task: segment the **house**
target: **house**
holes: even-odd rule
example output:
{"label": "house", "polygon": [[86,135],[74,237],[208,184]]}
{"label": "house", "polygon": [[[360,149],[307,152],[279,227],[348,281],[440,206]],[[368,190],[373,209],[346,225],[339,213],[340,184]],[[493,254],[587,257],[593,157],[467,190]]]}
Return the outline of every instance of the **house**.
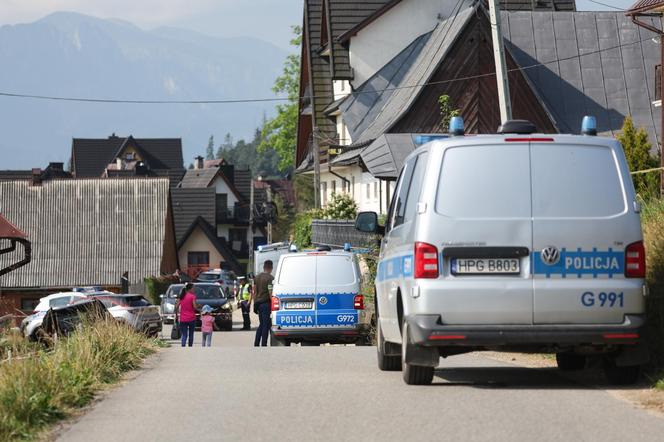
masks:
{"label": "house", "polygon": [[169,138],[148,138],[120,137],[113,134],[107,138],[93,139],[74,138],[72,142],[71,171],[75,178],[124,177],[142,176],[147,177],[165,177],[169,179],[172,187],[178,184],[185,172],[183,160],[181,139]]}
{"label": "house", "polygon": [[[250,170],[239,170],[223,161],[208,163],[210,167],[206,167],[202,157],[197,157],[194,169],[187,170],[178,187],[173,190],[173,198],[176,232],[181,263],[187,272],[194,275],[207,268],[225,268],[240,273],[245,273],[250,256],[250,243],[257,245],[266,243],[265,222],[254,222],[253,232],[250,226],[250,198],[252,181]],[[265,200],[265,192],[259,189],[254,192],[255,204]]]}
{"label": "house", "polygon": [[[456,18],[459,11],[473,5],[471,0],[367,0],[361,1],[339,0],[304,0],[303,40],[301,58],[300,96],[295,163],[297,173],[314,173],[314,145],[318,148],[320,160],[320,201],[324,206],[333,193],[346,192],[353,196],[361,210],[371,210],[386,213],[394,183],[378,179],[367,172],[359,157],[359,152],[367,147],[373,139],[358,140],[345,121],[342,108],[348,96],[373,78],[381,69],[406,48],[421,50],[423,45],[422,36],[430,33],[443,21]],[[556,0],[548,2],[532,2],[528,0],[508,0],[501,2],[502,8],[508,10],[575,10],[574,0]]]}
{"label": "house", "polygon": [[[501,16],[514,118],[531,119],[543,133],[578,133],[583,115],[593,115],[597,118],[599,134],[613,136],[621,129],[625,116],[631,115],[636,125],[645,128],[654,147],[660,139],[661,107],[655,107],[655,76],[660,57],[660,45],[651,40],[657,34],[638,27],[620,12],[568,12],[502,11]],[[447,132],[440,125],[437,97],[448,95],[464,117],[467,133],[492,133],[500,123],[488,11],[480,3],[461,9],[452,17],[438,23],[433,31],[417,38],[351,94],[338,108],[355,144],[364,147],[331,160],[333,165],[341,159],[348,163],[353,158],[374,176],[389,180],[395,180],[403,162],[403,158],[415,148],[414,134]]]}
{"label": "house", "polygon": [[[169,179],[163,178],[107,179],[73,179],[0,181],[0,211],[7,220],[21,227],[29,236],[32,247],[32,259],[30,263],[12,272],[0,276],[0,314],[19,311],[30,312],[41,297],[54,292],[68,290],[78,286],[101,286],[113,290],[121,290],[120,277],[126,270],[129,274],[130,290],[143,293],[143,277],[173,273],[178,267],[178,262],[169,193]],[[0,255],[0,269],[17,260],[17,252]]]}

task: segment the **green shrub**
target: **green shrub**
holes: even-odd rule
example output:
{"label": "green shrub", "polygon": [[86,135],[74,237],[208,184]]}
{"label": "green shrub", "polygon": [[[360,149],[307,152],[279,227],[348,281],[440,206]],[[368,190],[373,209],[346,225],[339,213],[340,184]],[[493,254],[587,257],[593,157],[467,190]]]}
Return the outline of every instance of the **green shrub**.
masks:
{"label": "green shrub", "polygon": [[312,209],[296,214],[293,226],[293,240],[298,247],[299,248],[303,248],[310,247],[312,244],[311,240],[312,234],[312,219],[319,219],[324,217],[324,211],[319,209]]}
{"label": "green shrub", "polygon": [[355,219],[357,215],[357,205],[354,199],[349,194],[343,193],[338,194],[333,194],[324,211],[324,219],[345,220]]}
{"label": "green shrub", "polygon": [[645,245],[647,254],[647,277],[649,288],[649,294],[646,299],[647,307],[647,334],[651,357],[652,365],[657,368],[664,368],[664,202],[660,200],[654,200],[643,205],[642,219]]}
{"label": "green shrub", "polygon": [[138,367],[142,360],[156,349],[156,342],[109,318],[109,320],[93,323],[84,321],[81,330],[67,338],[59,340],[49,353],[42,350],[34,353],[35,347],[25,348],[32,353],[16,354],[16,358],[0,364],[0,440],[31,439],[44,430],[45,426],[70,415],[74,410],[87,404],[102,386],[116,381],[123,372]]}
{"label": "green shrub", "polygon": [[167,275],[165,276],[152,276],[144,279],[147,295],[148,298],[152,304],[157,305],[161,305],[161,299],[158,295],[165,294],[169,286],[179,282],[175,276],[171,275]]}
{"label": "green shrub", "polygon": [[[636,128],[631,117],[627,116],[624,121],[620,134],[616,137],[623,147],[628,164],[631,171],[639,171],[660,167],[660,160],[658,156],[651,153],[653,147],[648,140],[648,134],[644,128]],[[637,193],[643,200],[647,200],[658,197],[660,192],[660,172],[649,172],[651,173],[637,174],[632,176],[635,188]]]}

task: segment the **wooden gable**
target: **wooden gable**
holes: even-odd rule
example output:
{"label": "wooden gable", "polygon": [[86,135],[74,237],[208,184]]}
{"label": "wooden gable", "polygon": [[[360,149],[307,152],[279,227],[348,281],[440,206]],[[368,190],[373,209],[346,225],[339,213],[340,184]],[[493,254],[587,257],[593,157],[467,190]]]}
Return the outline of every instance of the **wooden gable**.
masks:
{"label": "wooden gable", "polygon": [[[492,41],[488,19],[485,14],[476,14],[468,24],[438,68],[409,110],[388,132],[393,133],[432,133],[447,132],[447,128],[440,128],[440,113],[438,99],[442,94],[450,96],[452,106],[460,110],[466,124],[466,132],[480,134],[495,133],[501,123],[494,63]],[[556,133],[557,131],[547,112],[521,71],[513,69],[518,68],[510,54],[506,53],[510,91],[514,119],[526,119],[532,121],[541,133]]]}

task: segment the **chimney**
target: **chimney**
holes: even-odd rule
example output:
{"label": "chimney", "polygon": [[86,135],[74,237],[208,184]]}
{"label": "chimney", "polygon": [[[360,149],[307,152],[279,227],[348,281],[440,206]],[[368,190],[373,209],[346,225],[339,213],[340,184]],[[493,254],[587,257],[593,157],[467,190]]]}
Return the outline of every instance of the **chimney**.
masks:
{"label": "chimney", "polygon": [[203,157],[199,155],[200,156],[195,157],[195,160],[194,167],[197,171],[198,170],[204,169],[204,159]]}
{"label": "chimney", "polygon": [[50,162],[47,168],[48,170],[56,172],[62,172],[64,168],[64,163],[60,162]]}
{"label": "chimney", "polygon": [[40,168],[33,168],[32,171],[32,178],[31,182],[32,186],[41,186],[42,180],[41,176],[42,172]]}
{"label": "chimney", "polygon": [[121,158],[116,158],[116,164],[117,170],[123,170],[123,162]]}

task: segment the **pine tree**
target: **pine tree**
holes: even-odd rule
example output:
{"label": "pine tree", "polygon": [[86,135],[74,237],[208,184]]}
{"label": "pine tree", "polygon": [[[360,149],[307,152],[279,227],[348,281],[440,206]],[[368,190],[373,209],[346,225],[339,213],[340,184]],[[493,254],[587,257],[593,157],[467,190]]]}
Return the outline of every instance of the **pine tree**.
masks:
{"label": "pine tree", "polygon": [[211,160],[215,159],[214,154],[214,137],[212,134],[209,138],[209,139],[206,151],[206,160]]}
{"label": "pine tree", "polygon": [[[624,121],[620,134],[616,137],[623,147],[630,171],[638,171],[660,167],[660,161],[658,157],[651,154],[652,146],[648,140],[648,135],[644,128],[636,128],[631,117],[627,116]],[[644,199],[648,199],[659,195],[660,183],[660,172],[651,172],[649,173],[637,174],[632,176],[636,192]]]}

